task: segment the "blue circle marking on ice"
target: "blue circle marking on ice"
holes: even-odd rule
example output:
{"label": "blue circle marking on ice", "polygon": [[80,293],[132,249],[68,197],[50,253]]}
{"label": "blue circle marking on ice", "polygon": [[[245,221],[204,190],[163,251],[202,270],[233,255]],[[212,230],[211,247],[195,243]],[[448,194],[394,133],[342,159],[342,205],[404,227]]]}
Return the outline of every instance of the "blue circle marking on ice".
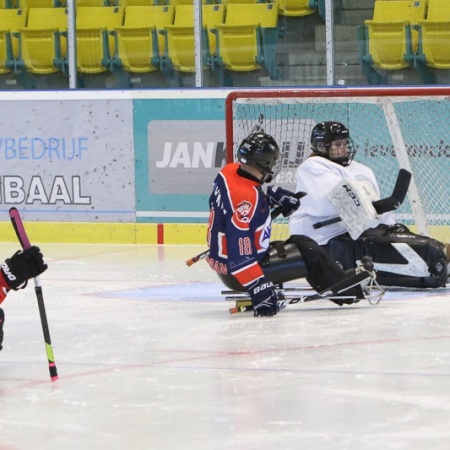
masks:
{"label": "blue circle marking on ice", "polygon": [[221,292],[225,287],[219,283],[185,283],[170,284],[133,289],[126,289],[114,291],[104,291],[101,295],[105,297],[126,299],[133,300],[150,300],[193,301],[222,301],[225,299]]}

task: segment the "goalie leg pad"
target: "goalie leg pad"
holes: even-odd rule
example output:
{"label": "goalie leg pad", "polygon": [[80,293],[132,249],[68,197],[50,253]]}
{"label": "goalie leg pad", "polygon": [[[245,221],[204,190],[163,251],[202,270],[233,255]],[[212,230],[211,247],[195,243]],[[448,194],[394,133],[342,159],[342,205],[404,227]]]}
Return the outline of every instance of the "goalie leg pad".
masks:
{"label": "goalie leg pad", "polygon": [[354,240],[347,234],[336,237],[330,240],[324,248],[332,259],[336,261],[346,270],[354,268],[359,260],[365,256],[371,257],[374,263],[379,285],[390,286],[425,288],[436,288],[445,286],[447,280],[449,259],[446,246],[435,239],[415,234],[409,231],[407,227],[398,224],[393,226],[381,225],[364,233],[362,237]]}
{"label": "goalie leg pad", "polygon": [[362,253],[355,256],[371,256],[377,270],[378,282],[385,286],[394,286],[424,288],[436,288],[445,286],[448,275],[447,271],[448,261],[445,250],[445,246],[437,240],[424,236],[409,233],[408,235],[387,234],[386,236],[368,237],[362,238]]}

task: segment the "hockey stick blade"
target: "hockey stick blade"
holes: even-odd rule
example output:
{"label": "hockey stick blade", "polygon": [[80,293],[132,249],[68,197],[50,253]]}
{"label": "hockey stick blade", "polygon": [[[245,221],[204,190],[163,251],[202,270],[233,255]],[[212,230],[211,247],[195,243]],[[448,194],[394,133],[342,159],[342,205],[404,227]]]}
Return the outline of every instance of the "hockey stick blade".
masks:
{"label": "hockey stick blade", "polygon": [[374,206],[377,213],[381,214],[398,209],[404,201],[408,191],[412,175],[410,172],[405,169],[400,169],[392,194],[390,197],[378,200],[373,202],[373,206]]}
{"label": "hockey stick blade", "polygon": [[[378,214],[382,214],[388,212],[398,209],[402,204],[408,191],[412,175],[410,172],[402,168],[399,171],[393,191],[390,197],[389,197],[372,202],[374,207]],[[326,226],[340,222],[342,220],[339,216],[325,221],[318,222],[313,225],[314,230]]]}
{"label": "hockey stick blade", "polygon": [[203,259],[208,255],[209,251],[210,250],[207,250],[195,256],[190,258],[185,262],[188,267],[192,266],[195,263]]}
{"label": "hockey stick blade", "polygon": [[[52,346],[51,341],[47,317],[44,302],[42,289],[39,278],[38,276],[34,278],[35,292],[38,304],[41,322],[44,338],[49,370],[51,380],[55,381],[59,379]],[[9,210],[10,219],[18,239],[23,249],[25,250],[31,247],[31,245],[23,224],[19,211],[14,207]]]}

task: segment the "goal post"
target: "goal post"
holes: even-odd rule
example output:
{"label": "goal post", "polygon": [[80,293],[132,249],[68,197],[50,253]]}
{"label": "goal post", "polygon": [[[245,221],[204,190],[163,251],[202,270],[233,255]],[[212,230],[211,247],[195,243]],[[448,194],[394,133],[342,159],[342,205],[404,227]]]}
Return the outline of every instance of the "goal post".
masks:
{"label": "goal post", "polygon": [[[338,121],[348,127],[357,150],[355,160],[372,167],[379,183],[382,197],[390,196],[400,167],[406,169],[413,174],[406,201],[396,213],[397,219],[419,233],[434,237],[444,242],[450,242],[450,87],[399,87],[395,88],[339,88],[251,90],[239,90],[229,93],[226,100],[226,128],[227,162],[234,161],[237,148],[242,139],[253,132],[264,131],[275,138],[281,149],[282,169],[274,182],[294,192],[296,184],[296,169],[310,154],[310,135],[313,127],[320,121]],[[287,221],[280,219],[274,225],[274,239],[284,239],[288,236]]]}

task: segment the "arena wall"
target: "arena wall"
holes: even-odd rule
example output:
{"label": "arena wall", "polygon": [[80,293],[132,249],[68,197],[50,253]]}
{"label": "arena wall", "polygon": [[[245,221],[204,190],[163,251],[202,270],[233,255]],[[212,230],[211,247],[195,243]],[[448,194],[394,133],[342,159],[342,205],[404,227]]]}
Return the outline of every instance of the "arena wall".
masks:
{"label": "arena wall", "polygon": [[0,115],[2,126],[0,138],[0,230],[3,241],[14,240],[8,218],[8,209],[15,205],[21,212],[33,239],[40,242],[204,243],[208,209],[207,202],[213,178],[225,160],[225,90],[155,90],[151,91],[120,91],[4,93]]}

